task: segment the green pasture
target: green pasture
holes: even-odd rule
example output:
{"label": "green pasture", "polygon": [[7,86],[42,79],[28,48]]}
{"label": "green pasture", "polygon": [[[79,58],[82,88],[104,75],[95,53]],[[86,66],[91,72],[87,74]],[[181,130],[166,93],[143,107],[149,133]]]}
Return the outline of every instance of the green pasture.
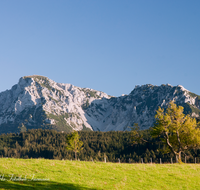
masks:
{"label": "green pasture", "polygon": [[105,189],[122,189],[126,190],[131,189],[136,189],[140,190],[147,189],[153,190],[162,189],[174,190],[189,189],[200,189],[200,164],[129,164],[94,162],[54,160],[42,159],[23,159],[1,158],[0,161],[0,189],[22,189],[26,190],[33,189],[48,189],[59,190],[74,189],[78,190],[82,189],[86,190]]}

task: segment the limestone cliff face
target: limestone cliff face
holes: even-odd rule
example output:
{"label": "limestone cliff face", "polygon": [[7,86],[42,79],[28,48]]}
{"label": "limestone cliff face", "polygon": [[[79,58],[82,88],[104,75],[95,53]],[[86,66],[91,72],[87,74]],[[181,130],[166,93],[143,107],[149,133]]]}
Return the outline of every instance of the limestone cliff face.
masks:
{"label": "limestone cliff face", "polygon": [[85,114],[84,110],[92,101],[100,99],[104,97],[109,98],[107,94],[87,88],[81,88],[74,86],[70,84],[63,84],[54,82],[54,81],[42,76],[30,76],[26,77],[20,78],[19,83],[10,90],[0,93],[0,132],[2,131],[15,132],[21,130],[18,128],[22,123],[28,128],[52,128],[56,130],[63,131],[77,130],[88,129],[92,130],[92,127],[88,123]]}
{"label": "limestone cliff face", "polygon": [[93,101],[89,107],[86,112],[86,117],[88,121],[92,126],[94,130],[106,131],[115,130],[131,130],[128,126],[132,126],[137,122],[142,129],[147,129],[153,125],[155,121],[154,117],[159,106],[165,108],[166,108],[171,100],[173,100],[179,105],[183,106],[186,114],[190,114],[195,117],[199,117],[200,109],[200,96],[197,95],[190,92],[181,86],[174,86],[168,85],[154,86],[149,84],[149,85],[136,86],[134,90],[128,95],[122,96],[120,97],[101,100],[97,100]]}
{"label": "limestone cliff face", "polygon": [[130,94],[119,97],[112,97],[102,92],[87,88],[80,88],[69,84],[57,83],[52,80],[42,76],[30,76],[20,78],[18,84],[14,85],[10,90],[0,93],[0,133],[19,132],[24,125],[28,129],[36,128],[53,129],[60,131],[83,130],[98,130],[102,131],[119,130],[129,130],[128,126],[131,126],[135,123],[139,123],[142,129],[146,129],[153,125],[155,112],[159,106],[166,107],[170,100],[174,100],[178,104],[184,106],[185,112],[190,114],[195,117],[199,117],[200,109],[200,97],[197,95],[188,91],[181,86],[176,86],[164,85],[158,86],[148,85],[136,86],[135,88]]}

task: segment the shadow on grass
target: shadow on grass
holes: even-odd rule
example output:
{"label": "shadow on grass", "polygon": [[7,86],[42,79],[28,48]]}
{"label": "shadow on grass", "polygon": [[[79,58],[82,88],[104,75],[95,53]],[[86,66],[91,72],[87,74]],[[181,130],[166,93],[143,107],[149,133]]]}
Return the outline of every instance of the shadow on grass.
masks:
{"label": "shadow on grass", "polygon": [[19,181],[15,182],[11,181],[1,181],[0,179],[0,189],[11,190],[41,190],[45,189],[60,190],[96,190],[96,188],[89,188],[82,186],[81,186],[77,184],[63,183],[59,183],[51,181]]}

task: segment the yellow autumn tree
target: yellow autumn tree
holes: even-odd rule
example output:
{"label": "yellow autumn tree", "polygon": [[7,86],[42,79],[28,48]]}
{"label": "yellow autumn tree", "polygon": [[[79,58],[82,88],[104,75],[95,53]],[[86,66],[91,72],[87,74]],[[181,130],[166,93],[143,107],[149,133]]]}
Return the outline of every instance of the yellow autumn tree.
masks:
{"label": "yellow autumn tree", "polygon": [[163,109],[159,107],[157,111],[155,116],[156,122],[154,126],[152,128],[151,133],[152,137],[156,138],[160,137],[159,138],[163,143],[167,145],[168,150],[172,152],[176,157],[176,158],[180,163],[181,161],[181,154],[184,153],[185,155],[185,151],[191,149],[198,148],[200,145],[200,131],[199,124],[197,123],[195,118],[191,118],[189,115],[185,115],[183,112],[184,108],[181,106],[177,106],[172,100],[165,112],[164,109]]}

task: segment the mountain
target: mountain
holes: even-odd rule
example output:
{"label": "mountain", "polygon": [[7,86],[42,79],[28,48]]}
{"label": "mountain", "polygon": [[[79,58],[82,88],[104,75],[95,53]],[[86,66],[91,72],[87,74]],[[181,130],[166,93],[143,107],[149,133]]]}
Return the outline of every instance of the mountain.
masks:
{"label": "mountain", "polygon": [[197,95],[187,90],[182,86],[172,86],[168,84],[166,85],[156,86],[149,84],[135,87],[133,91],[128,95],[124,95],[119,97],[114,97],[110,96],[105,93],[88,88],[82,88],[74,86],[70,84],[57,83],[46,77],[34,75],[20,78],[19,82],[9,90],[0,93],[0,133],[18,132],[33,128],[54,129],[58,131],[85,130],[103,131],[120,130],[130,130],[129,126],[133,126],[134,123],[138,123],[142,129],[146,129],[153,125],[155,112],[159,106],[166,108],[169,102],[173,100],[179,105],[184,106],[184,110],[186,114],[190,114],[194,117],[199,117],[200,113],[200,96]]}

